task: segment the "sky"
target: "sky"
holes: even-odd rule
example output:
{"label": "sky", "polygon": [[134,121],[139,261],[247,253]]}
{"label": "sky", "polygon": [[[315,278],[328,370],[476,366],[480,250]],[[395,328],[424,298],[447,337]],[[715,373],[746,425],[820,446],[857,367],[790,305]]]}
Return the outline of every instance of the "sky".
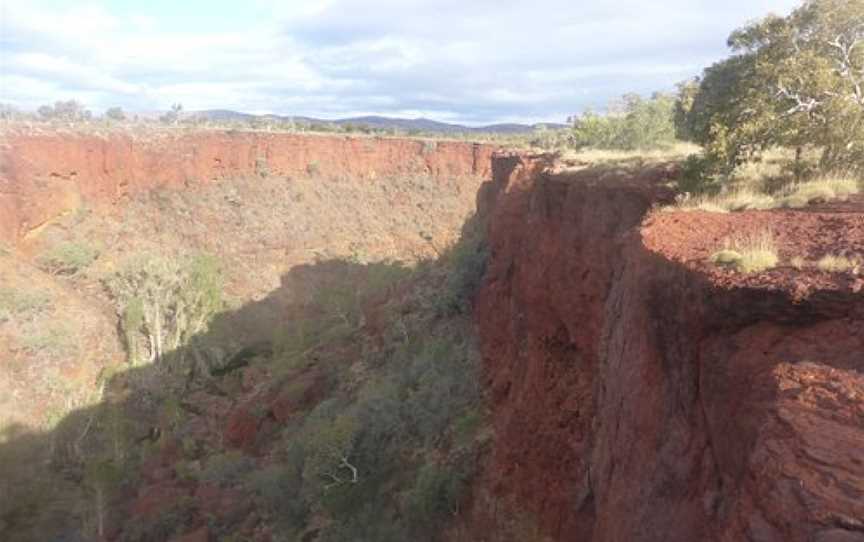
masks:
{"label": "sky", "polygon": [[608,101],[627,92],[648,93],[673,89],[675,83],[700,73],[703,68],[727,55],[726,39],[731,30],[770,13],[786,14],[799,4],[799,0],[667,0],[661,1],[601,0],[241,0],[0,0],[0,101],[27,110],[62,99],[77,99],[98,114],[114,105],[133,113],[165,110],[180,102],[185,110],[228,109],[253,113],[312,116],[331,119],[373,114],[410,118],[423,117],[472,125],[500,122],[559,122],[587,108],[602,109]]}

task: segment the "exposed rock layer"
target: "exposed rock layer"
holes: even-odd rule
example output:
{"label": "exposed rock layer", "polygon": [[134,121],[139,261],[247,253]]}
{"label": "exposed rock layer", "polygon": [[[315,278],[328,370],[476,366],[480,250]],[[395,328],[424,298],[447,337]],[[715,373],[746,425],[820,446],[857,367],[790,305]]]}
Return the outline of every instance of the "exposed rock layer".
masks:
{"label": "exposed rock layer", "polygon": [[493,146],[461,142],[429,141],[401,139],[238,132],[199,131],[184,133],[156,133],[141,135],[119,132],[107,135],[6,133],[0,139],[0,241],[14,241],[65,212],[73,211],[83,204],[114,203],[129,195],[161,186],[192,186],[220,179],[262,175],[283,176],[308,176],[360,180],[402,175],[422,175],[437,178],[488,175]]}
{"label": "exposed rock layer", "polygon": [[864,466],[859,449],[864,439],[864,321],[862,296],[843,284],[801,294],[788,286],[796,280],[771,283],[769,272],[757,287],[752,276],[738,284],[728,275],[706,273],[702,262],[664,253],[664,238],[687,228],[688,215],[646,217],[652,205],[671,198],[662,181],[671,173],[661,168],[633,175],[585,171],[574,174],[550,174],[538,158],[510,155],[494,159],[494,180],[481,191],[480,208],[488,221],[492,258],[476,308],[495,428],[494,444],[475,491],[472,522],[476,540],[505,540],[522,533],[499,508],[522,511],[539,533],[554,540],[593,541],[864,541]]}

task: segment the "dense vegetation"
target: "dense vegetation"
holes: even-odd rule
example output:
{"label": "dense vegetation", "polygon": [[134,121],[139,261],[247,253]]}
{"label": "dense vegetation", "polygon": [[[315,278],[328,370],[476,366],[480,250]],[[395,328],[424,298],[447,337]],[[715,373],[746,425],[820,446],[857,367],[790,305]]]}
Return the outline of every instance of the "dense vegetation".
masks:
{"label": "dense vegetation", "polygon": [[572,119],[571,145],[578,150],[588,147],[604,149],[627,150],[640,150],[662,148],[671,145],[675,140],[675,129],[673,118],[675,99],[669,95],[658,93],[647,100],[638,95],[630,94],[623,96],[620,102],[611,104],[608,114],[602,116],[590,111]]}
{"label": "dense vegetation", "polygon": [[[118,327],[128,358],[126,365],[102,372],[99,404],[67,415],[50,434],[51,464],[12,468],[49,437],[8,433],[0,450],[0,475],[15,483],[0,493],[0,526],[21,539],[98,539],[110,533],[125,541],[163,541],[205,525],[220,540],[251,540],[246,520],[250,516],[277,540],[299,540],[313,533],[316,540],[377,542],[438,539],[443,525],[459,515],[484,439],[484,413],[480,402],[479,361],[470,321],[473,298],[483,275],[487,255],[480,225],[471,220],[460,242],[442,252],[437,261],[423,261],[411,267],[392,261],[327,260],[293,269],[285,277],[283,289],[260,301],[229,310],[224,297],[222,264],[204,253],[187,259],[151,253],[128,259],[103,284],[117,309]],[[210,516],[190,494],[202,487],[243,497],[224,515]],[[277,302],[285,315],[264,344],[246,340],[242,330],[261,318]],[[153,514],[128,514],[136,495],[167,484],[175,491],[164,496],[168,506]],[[0,317],[40,307],[41,299],[25,298],[11,290],[0,292]],[[258,428],[253,436],[232,433],[232,420],[250,418]],[[215,405],[234,405],[227,420]]]}
{"label": "dense vegetation", "polygon": [[794,174],[799,177],[807,173],[803,158],[810,150],[819,154],[814,166],[821,170],[858,170],[864,159],[864,86],[864,3],[845,0],[809,0],[787,17],[771,16],[733,32],[728,41],[732,56],[707,68],[701,78],[682,84],[676,108],[678,135],[704,145],[705,157],[701,163],[691,162],[691,172],[728,173],[744,163],[760,159],[768,149],[780,147],[796,149]]}

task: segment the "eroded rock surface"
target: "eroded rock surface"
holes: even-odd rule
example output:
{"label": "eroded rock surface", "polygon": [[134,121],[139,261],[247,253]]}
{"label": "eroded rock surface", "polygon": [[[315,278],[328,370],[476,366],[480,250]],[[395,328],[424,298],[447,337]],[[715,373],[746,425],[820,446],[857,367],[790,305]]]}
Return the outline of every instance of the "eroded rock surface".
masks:
{"label": "eroded rock surface", "polygon": [[[735,220],[765,222],[788,228],[778,233],[781,256],[794,254],[798,245],[815,251],[812,240],[828,236],[836,240],[827,252],[846,240],[829,232],[800,230],[803,215],[775,212],[759,215],[649,214],[652,206],[672,198],[664,182],[673,172],[661,167],[636,174],[600,172],[550,173],[540,158],[514,155],[496,158],[495,180],[484,188],[481,206],[488,221],[492,256],[477,312],[495,429],[494,445],[475,489],[472,521],[478,540],[511,539],[531,522],[533,531],[552,540],[638,541],[749,540],[757,541],[864,540],[864,463],[859,450],[864,439],[864,361],[861,344],[864,300],[850,278],[788,267],[749,276],[708,269],[704,260],[722,236],[716,228],[735,228]],[[831,217],[807,214],[807,224],[832,223]],[[833,219],[858,224],[862,215],[846,214]]]}

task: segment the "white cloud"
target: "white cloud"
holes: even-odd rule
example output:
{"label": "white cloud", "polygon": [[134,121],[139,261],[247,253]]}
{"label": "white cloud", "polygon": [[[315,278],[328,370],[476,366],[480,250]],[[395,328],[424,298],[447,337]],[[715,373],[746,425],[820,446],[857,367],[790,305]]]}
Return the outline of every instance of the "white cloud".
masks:
{"label": "white cloud", "polygon": [[97,111],[118,104],[130,110],[164,109],[179,101],[187,110],[213,108],[332,117],[366,113],[425,116],[474,123],[520,119],[559,120],[587,105],[596,106],[626,91],[646,92],[668,87],[723,55],[725,37],[732,28],[770,11],[789,11],[797,2],[790,0],[736,0],[729,2],[673,0],[660,4],[634,0],[580,4],[571,0],[539,0],[531,3],[513,0],[363,0],[321,0],[314,2],[286,2],[279,0],[249,0],[234,13],[214,4],[214,10],[227,24],[211,26],[214,15],[178,30],[169,14],[147,11],[144,3],[138,13],[70,0],[67,7],[49,9],[28,3],[8,1],[0,25],[0,100],[31,108],[60,99],[78,98]]}

